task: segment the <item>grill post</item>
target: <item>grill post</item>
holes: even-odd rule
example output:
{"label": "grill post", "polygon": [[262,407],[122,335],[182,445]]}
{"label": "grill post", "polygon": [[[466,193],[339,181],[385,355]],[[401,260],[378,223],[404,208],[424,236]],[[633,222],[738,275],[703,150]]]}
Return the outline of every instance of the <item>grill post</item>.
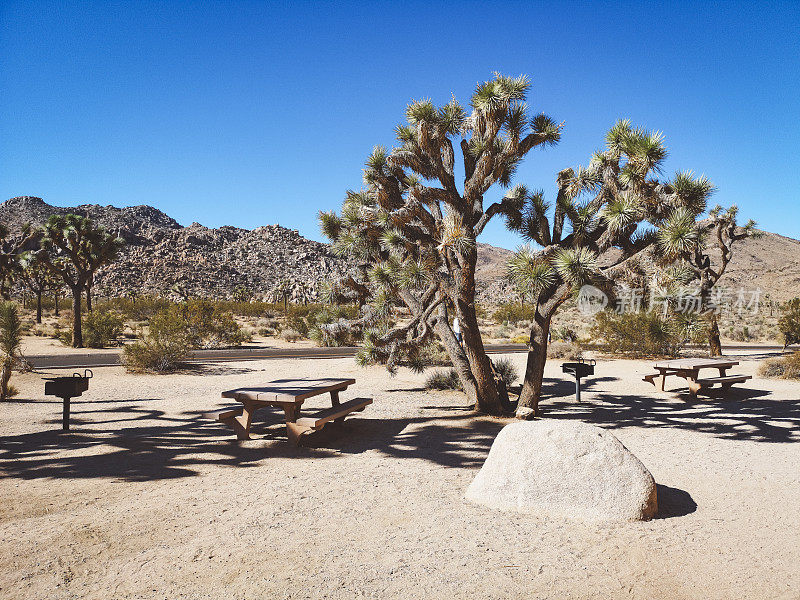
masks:
{"label": "grill post", "polygon": [[70,402],[71,398],[66,396],[62,398],[63,402],[62,425],[62,430],[67,431],[69,430]]}

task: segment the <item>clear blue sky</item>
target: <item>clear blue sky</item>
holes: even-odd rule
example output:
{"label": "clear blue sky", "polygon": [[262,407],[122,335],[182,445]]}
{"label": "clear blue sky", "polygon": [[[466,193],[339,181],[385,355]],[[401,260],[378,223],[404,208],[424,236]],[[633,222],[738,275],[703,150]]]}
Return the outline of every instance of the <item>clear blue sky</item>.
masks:
{"label": "clear blue sky", "polygon": [[[562,141],[555,149],[531,151],[516,180],[553,195],[555,172],[586,161],[591,151],[601,146],[603,133],[619,117],[664,132],[670,151],[667,170],[689,169],[707,174],[718,187],[717,202],[739,205],[744,218],[753,217],[767,230],[800,238],[800,3],[498,3],[379,2],[357,3],[177,2],[53,3],[0,1],[0,199],[32,194],[58,206],[85,203],[122,205],[153,204],[185,224],[253,226],[280,223],[318,240],[317,210],[338,208],[346,189],[360,187],[362,163],[374,144],[393,144],[392,130],[410,99],[426,97],[445,104],[452,93],[466,105],[475,83],[498,71],[532,77],[529,106],[566,122]],[[483,241],[511,248],[519,243],[497,223],[486,231]]]}

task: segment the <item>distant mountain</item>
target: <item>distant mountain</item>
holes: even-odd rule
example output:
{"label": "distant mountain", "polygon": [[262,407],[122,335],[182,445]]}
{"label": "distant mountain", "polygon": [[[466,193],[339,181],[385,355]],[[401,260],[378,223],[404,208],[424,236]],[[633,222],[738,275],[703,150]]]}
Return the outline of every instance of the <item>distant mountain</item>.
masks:
{"label": "distant mountain", "polygon": [[[238,285],[249,288],[255,297],[268,297],[278,281],[289,280],[298,297],[301,285],[309,285],[312,298],[321,280],[343,276],[351,266],[348,260],[335,256],[328,245],[306,239],[297,232],[274,224],[250,230],[226,226],[214,229],[194,223],[186,228],[158,209],[145,205],[121,208],[111,206],[85,205],[68,208],[54,207],[35,197],[25,196],[10,199],[0,205],[0,221],[15,229],[25,223],[42,224],[50,215],[73,213],[87,215],[128,242],[120,260],[109,267],[98,279],[98,291],[102,293],[122,294],[135,289],[138,293],[167,294],[176,286],[191,294],[227,298]],[[783,301],[800,295],[800,241],[765,231],[763,238],[746,240],[738,245],[722,284],[731,287],[760,288],[774,300]],[[507,300],[513,297],[511,290],[501,279],[512,251],[479,243],[476,283],[481,300],[486,303]]]}
{"label": "distant mountain", "polygon": [[318,296],[318,284],[325,279],[343,276],[350,267],[348,261],[333,255],[328,245],[306,239],[296,231],[276,225],[270,225],[249,230],[227,226],[215,229],[205,227],[197,223],[184,227],[160,210],[145,205],[121,208],[110,206],[86,205],[66,208],[54,207],[35,197],[17,197],[0,204],[0,221],[15,229],[25,223],[41,224],[51,215],[73,213],[87,216],[127,241],[120,259],[105,269],[97,279],[97,293],[119,295],[134,291],[139,294],[175,295],[179,291],[194,296],[229,298],[238,286],[250,289],[254,298],[268,298],[278,282],[288,280],[296,298],[301,297],[301,288],[307,287],[311,300]]}
{"label": "distant mountain", "polygon": [[[763,237],[743,240],[734,246],[734,255],[719,285],[734,289],[754,290],[760,288],[763,294],[761,300],[771,299],[782,302],[800,296],[800,240],[768,232],[763,232]],[[489,297],[511,299],[511,292],[507,286],[496,278],[503,273],[505,263],[513,253],[505,249],[479,244],[478,280],[486,290]]]}

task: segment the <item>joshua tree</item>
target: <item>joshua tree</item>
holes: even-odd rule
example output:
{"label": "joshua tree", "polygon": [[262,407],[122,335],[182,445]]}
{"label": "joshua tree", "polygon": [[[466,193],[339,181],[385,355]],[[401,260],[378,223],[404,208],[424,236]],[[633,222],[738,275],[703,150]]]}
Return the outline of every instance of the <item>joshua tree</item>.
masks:
{"label": "joshua tree", "polygon": [[278,282],[272,290],[272,302],[283,302],[284,308],[284,316],[288,315],[288,302],[291,295],[291,283],[287,278]]}
{"label": "joshua tree", "polygon": [[107,250],[109,246],[121,246],[122,241],[106,232],[103,227],[95,226],[89,218],[71,214],[64,216],[55,215],[50,217],[42,229],[40,258],[50,271],[62,280],[72,293],[73,305],[73,347],[83,347],[81,308],[82,295],[90,278],[104,261],[100,256],[110,257],[114,255]]}
{"label": "joshua tree", "polygon": [[85,290],[87,311],[92,312],[92,288],[94,284],[95,275],[102,267],[111,263],[116,259],[124,243],[122,238],[109,234],[101,227],[94,229],[86,247],[89,269],[89,274],[86,283]]}
{"label": "joshua tree", "polygon": [[663,257],[668,260],[680,260],[690,272],[693,279],[698,281],[702,314],[708,318],[708,342],[711,356],[720,356],[722,352],[717,315],[718,308],[712,300],[712,290],[724,273],[733,255],[733,245],[747,238],[761,237],[762,233],[755,229],[756,223],[751,219],[743,226],[737,226],[738,207],[732,206],[726,210],[717,204],[710,212],[707,218],[699,221],[697,219],[704,210],[694,211],[691,206],[675,211],[668,221],[666,226],[659,234],[659,244]]}
{"label": "joshua tree", "polygon": [[655,178],[667,153],[661,134],[632,127],[628,121],[619,121],[606,134],[606,150],[594,153],[588,167],[562,170],[557,177],[558,193],[553,207],[545,201],[542,192],[529,193],[523,186],[515,187],[507,197],[509,201],[524,207],[523,213],[506,215],[507,225],[541,247],[522,246],[508,264],[508,278],[531,291],[535,308],[525,378],[516,414],[523,419],[537,415],[551,321],[559,307],[585,285],[593,285],[613,298],[614,285],[610,278],[634,257],[655,243],[656,235],[652,229],[642,228],[647,224],[661,226],[678,206],[702,210],[713,186],[704,177],[696,178],[690,173],[678,173],[671,182],[662,182]]}
{"label": "joshua tree", "polygon": [[[508,188],[518,165],[530,150],[559,142],[562,127],[542,113],[531,118],[524,103],[530,84],[526,76],[515,78],[499,75],[477,86],[471,100],[471,112],[467,112],[455,99],[438,108],[429,100],[412,101],[405,110],[408,123],[395,127],[399,146],[389,151],[378,145],[367,159],[362,192],[348,191],[340,217],[332,212],[319,214],[323,233],[332,240],[335,252],[357,258],[361,268],[332,289],[331,300],[358,303],[362,308],[361,318],[351,324],[365,333],[358,359],[362,364],[384,362],[391,371],[403,359],[416,368],[423,368],[419,350],[436,336],[445,348],[469,399],[482,411],[500,415],[506,408],[481,338],[475,308],[476,239],[495,214],[518,215],[521,209],[520,198],[511,195],[486,207],[483,198],[495,184]],[[391,326],[389,316],[396,305],[408,310],[411,316],[402,325]],[[448,321],[446,305],[459,320],[464,344],[459,344]],[[463,170],[456,166],[454,142],[459,146],[464,175],[462,187],[455,180]]]}
{"label": "joshua tree", "polygon": [[11,302],[1,302],[0,308],[0,401],[4,401],[13,395],[14,390],[8,386],[14,364],[18,359],[21,342],[21,324],[16,305]]}
{"label": "joshua tree", "polygon": [[19,258],[19,263],[20,267],[19,274],[20,278],[25,285],[36,297],[36,322],[41,324],[42,320],[42,300],[43,294],[48,290],[58,285],[51,271],[42,261],[39,253],[32,251],[28,251],[21,254]]}
{"label": "joshua tree", "polygon": [[5,225],[0,224],[0,298],[7,300],[10,298],[11,287],[15,278],[19,273],[19,256],[22,253],[35,237],[35,233],[29,224],[24,226],[20,232],[16,234],[11,233]]}

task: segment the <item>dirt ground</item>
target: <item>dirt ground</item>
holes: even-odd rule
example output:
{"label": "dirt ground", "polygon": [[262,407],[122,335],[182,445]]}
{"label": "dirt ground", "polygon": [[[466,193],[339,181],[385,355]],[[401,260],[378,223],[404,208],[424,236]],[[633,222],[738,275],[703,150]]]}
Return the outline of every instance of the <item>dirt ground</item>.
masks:
{"label": "dirt ground", "polygon": [[[418,598],[433,599],[595,598],[800,599],[800,385],[754,378],[728,399],[687,402],[684,396],[661,392],[640,380],[649,367],[642,361],[601,360],[578,405],[572,396],[573,384],[562,377],[557,360],[547,364],[546,419],[577,419],[608,428],[649,467],[659,485],[660,518],[645,523],[597,524],[532,514],[500,513],[467,503],[462,497],[504,421],[471,416],[458,392],[425,392],[424,377],[403,370],[393,379],[381,368],[358,369],[350,358],[333,360],[270,360],[212,365],[174,376],[126,375],[121,368],[98,368],[87,392],[73,403],[73,432],[60,433],[60,400],[43,396],[42,374],[14,375],[21,396],[0,407],[0,593],[3,599],[176,599]],[[287,377],[351,376],[358,380],[342,397],[372,396],[376,402],[342,426],[325,427],[305,449],[288,445],[278,413],[263,409],[253,427],[258,439],[237,443],[225,426],[201,419],[203,411],[227,404],[218,397],[221,390]],[[755,373],[758,356],[744,358],[738,372]],[[510,355],[522,373],[524,354]],[[324,406],[327,399],[314,399],[308,406]]]}

